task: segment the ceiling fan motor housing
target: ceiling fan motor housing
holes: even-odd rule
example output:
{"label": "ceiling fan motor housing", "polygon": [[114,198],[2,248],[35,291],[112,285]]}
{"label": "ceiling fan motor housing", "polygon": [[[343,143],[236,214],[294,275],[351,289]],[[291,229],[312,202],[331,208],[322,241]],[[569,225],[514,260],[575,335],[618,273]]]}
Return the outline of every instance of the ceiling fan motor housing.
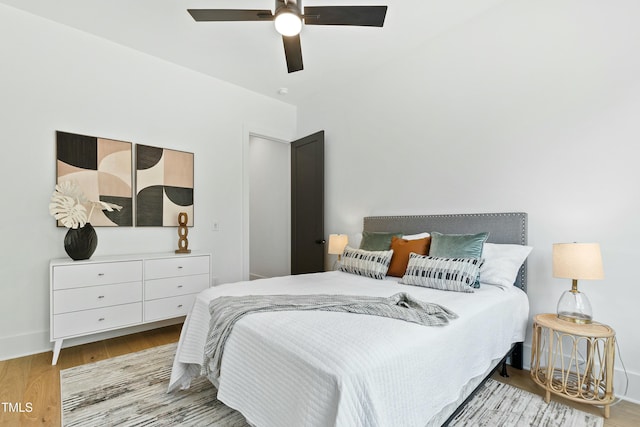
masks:
{"label": "ceiling fan motor housing", "polygon": [[294,2],[288,2],[286,3],[276,0],[276,9],[274,15],[275,28],[281,35],[291,37],[299,34],[302,28],[302,15],[298,5]]}

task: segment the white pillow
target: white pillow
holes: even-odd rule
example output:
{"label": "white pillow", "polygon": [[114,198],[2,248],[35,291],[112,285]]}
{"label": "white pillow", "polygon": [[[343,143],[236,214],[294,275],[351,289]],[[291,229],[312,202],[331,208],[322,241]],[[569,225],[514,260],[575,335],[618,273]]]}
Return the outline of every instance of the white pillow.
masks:
{"label": "white pillow", "polygon": [[516,280],[520,268],[533,248],[528,246],[513,244],[499,244],[485,243],[483,246],[482,257],[485,261],[480,268],[480,282],[507,287],[512,286]]}
{"label": "white pillow", "polygon": [[411,235],[404,235],[403,234],[402,239],[409,240],[416,240],[428,237],[430,236],[430,233],[426,232],[422,232],[424,233],[420,233]]}

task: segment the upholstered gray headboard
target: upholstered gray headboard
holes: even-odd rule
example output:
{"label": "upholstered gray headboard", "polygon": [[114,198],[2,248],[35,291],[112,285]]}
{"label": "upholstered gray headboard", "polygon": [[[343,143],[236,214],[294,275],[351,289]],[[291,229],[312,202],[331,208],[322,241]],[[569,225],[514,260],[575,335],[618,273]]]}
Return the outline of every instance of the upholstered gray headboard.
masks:
{"label": "upholstered gray headboard", "polygon": [[[438,232],[448,234],[463,234],[489,232],[488,242],[506,244],[527,244],[527,214],[519,212],[511,212],[507,213],[452,214],[419,215],[403,216],[373,216],[364,218],[363,231],[396,232],[406,234],[411,234],[423,232]],[[526,261],[521,268],[517,279],[514,285],[526,291],[527,280]]]}

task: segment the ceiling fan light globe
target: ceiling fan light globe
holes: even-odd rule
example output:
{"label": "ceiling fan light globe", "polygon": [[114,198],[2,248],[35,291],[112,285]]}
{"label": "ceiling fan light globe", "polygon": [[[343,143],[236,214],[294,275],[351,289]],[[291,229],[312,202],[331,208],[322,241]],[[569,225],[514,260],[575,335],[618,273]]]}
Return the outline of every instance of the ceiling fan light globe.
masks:
{"label": "ceiling fan light globe", "polygon": [[302,26],[302,22],[301,17],[294,13],[290,11],[285,10],[277,14],[275,18],[275,27],[278,32],[279,33],[284,36],[293,36],[298,35],[301,31]]}

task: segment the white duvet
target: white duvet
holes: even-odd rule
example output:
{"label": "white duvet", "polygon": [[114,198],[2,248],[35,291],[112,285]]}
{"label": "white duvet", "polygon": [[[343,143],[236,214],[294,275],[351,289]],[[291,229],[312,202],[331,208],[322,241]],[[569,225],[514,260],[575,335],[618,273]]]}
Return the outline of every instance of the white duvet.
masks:
{"label": "white duvet", "polygon": [[423,426],[444,407],[457,399],[464,384],[487,370],[492,360],[504,356],[513,342],[524,341],[529,308],[527,295],[516,287],[503,288],[484,284],[473,293],[450,292],[399,284],[396,280],[376,280],[341,272],[328,272],[226,284],[205,290],[198,297],[184,324],[173,367],[169,389],[188,388],[191,379],[199,375],[209,323],[208,301],[221,295],[266,294],[338,294],[388,296],[398,292],[407,292],[418,299],[443,305],[460,316],[445,327],[429,327],[382,317],[332,312],[279,312],[252,314],[237,322],[226,344],[222,360],[217,398],[228,406],[238,410],[255,426],[368,426]]}

